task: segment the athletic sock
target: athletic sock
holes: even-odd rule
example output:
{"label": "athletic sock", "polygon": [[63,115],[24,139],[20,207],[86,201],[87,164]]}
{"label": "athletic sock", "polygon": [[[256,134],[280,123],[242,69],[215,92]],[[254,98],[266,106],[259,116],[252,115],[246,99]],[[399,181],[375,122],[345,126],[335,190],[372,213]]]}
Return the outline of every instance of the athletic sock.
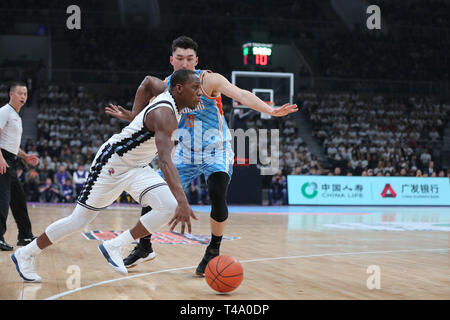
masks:
{"label": "athletic sock", "polygon": [[38,247],[37,243],[37,239],[34,239],[32,242],[22,248],[22,252],[27,256],[35,256],[41,252],[42,250]]}
{"label": "athletic sock", "polygon": [[139,243],[145,251],[152,251],[152,247],[151,238],[152,234],[149,234],[149,235],[142,238],[140,238]]}
{"label": "athletic sock", "polygon": [[211,235],[211,240],[208,246],[208,248],[217,249],[217,251],[220,247],[221,241],[223,236],[216,236],[212,234]]}
{"label": "athletic sock", "polygon": [[111,240],[111,244],[112,244],[115,246],[124,246],[133,242],[134,240],[129,230],[127,230],[117,237]]}

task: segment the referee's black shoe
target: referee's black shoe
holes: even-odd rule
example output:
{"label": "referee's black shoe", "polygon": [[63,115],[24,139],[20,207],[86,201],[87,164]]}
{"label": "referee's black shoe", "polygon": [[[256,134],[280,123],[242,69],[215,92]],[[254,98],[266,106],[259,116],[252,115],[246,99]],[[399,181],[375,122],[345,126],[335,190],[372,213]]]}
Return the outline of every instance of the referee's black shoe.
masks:
{"label": "referee's black shoe", "polygon": [[8,244],[2,239],[1,241],[0,239],[0,250],[3,251],[12,251],[13,249],[13,247]]}
{"label": "referee's black shoe", "polygon": [[197,268],[195,272],[196,275],[200,276],[204,276],[205,271],[206,267],[210,260],[219,255],[219,249],[216,249],[207,247],[205,254],[203,258]]}
{"label": "referee's black shoe", "polygon": [[28,238],[24,238],[18,239],[17,246],[25,246],[32,242],[32,241],[37,238],[34,236],[32,236]]}
{"label": "referee's black shoe", "polygon": [[157,256],[151,247],[151,246],[148,248],[144,248],[139,242],[134,249],[123,261],[126,268],[132,268],[141,263],[144,262],[152,260]]}

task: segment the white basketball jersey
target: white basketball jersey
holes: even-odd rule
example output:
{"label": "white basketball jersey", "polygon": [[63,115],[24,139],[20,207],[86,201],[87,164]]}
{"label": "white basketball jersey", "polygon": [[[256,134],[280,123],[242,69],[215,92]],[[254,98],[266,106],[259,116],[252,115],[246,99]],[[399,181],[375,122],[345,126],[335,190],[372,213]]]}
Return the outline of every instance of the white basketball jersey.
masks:
{"label": "white basketball jersey", "polygon": [[155,143],[154,132],[147,129],[144,122],[149,112],[161,107],[166,107],[171,109],[178,121],[180,117],[173,98],[170,92],[166,90],[151,101],[134,119],[134,120],[119,133],[112,136],[100,149],[101,155],[118,156],[123,163],[132,167],[139,167],[147,165],[153,160],[157,153],[157,149]]}

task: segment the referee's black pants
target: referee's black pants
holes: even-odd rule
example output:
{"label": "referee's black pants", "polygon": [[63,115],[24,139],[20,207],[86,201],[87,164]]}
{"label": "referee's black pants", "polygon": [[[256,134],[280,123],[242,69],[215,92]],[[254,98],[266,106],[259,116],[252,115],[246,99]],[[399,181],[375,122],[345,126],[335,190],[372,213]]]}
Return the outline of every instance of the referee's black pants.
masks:
{"label": "referee's black pants", "polygon": [[6,231],[6,223],[10,205],[13,216],[18,228],[18,239],[26,239],[32,237],[31,221],[30,221],[27,209],[26,198],[24,191],[18,179],[16,171],[17,163],[16,156],[2,149],[2,154],[9,166],[5,174],[0,174],[0,240],[2,240]]}

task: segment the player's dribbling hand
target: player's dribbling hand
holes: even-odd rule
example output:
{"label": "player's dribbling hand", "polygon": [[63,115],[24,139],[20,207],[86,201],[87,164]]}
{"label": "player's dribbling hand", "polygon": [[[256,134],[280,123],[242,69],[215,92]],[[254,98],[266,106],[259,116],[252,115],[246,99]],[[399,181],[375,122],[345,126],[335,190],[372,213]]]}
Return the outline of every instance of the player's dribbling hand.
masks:
{"label": "player's dribbling hand", "polygon": [[109,105],[110,106],[105,108],[105,112],[110,115],[121,120],[130,121],[132,121],[133,120],[130,111],[123,108],[122,106],[118,105],[109,104]]}
{"label": "player's dribbling hand", "polygon": [[187,224],[188,228],[188,233],[191,233],[191,225],[190,220],[191,216],[194,220],[198,220],[194,213],[189,205],[190,204],[179,204],[176,209],[174,217],[172,218],[168,224],[169,226],[171,225],[170,231],[173,231],[176,225],[180,222],[181,222],[181,234],[185,235],[184,234],[185,230],[185,224]]}
{"label": "player's dribbling hand", "polygon": [[6,161],[7,160],[1,159],[0,160],[0,174],[5,174],[7,169],[8,167],[9,169],[9,166]]}
{"label": "player's dribbling hand", "polygon": [[298,108],[296,104],[290,105],[288,102],[281,107],[273,110],[271,114],[271,116],[277,117],[281,117],[289,114],[298,111]]}

